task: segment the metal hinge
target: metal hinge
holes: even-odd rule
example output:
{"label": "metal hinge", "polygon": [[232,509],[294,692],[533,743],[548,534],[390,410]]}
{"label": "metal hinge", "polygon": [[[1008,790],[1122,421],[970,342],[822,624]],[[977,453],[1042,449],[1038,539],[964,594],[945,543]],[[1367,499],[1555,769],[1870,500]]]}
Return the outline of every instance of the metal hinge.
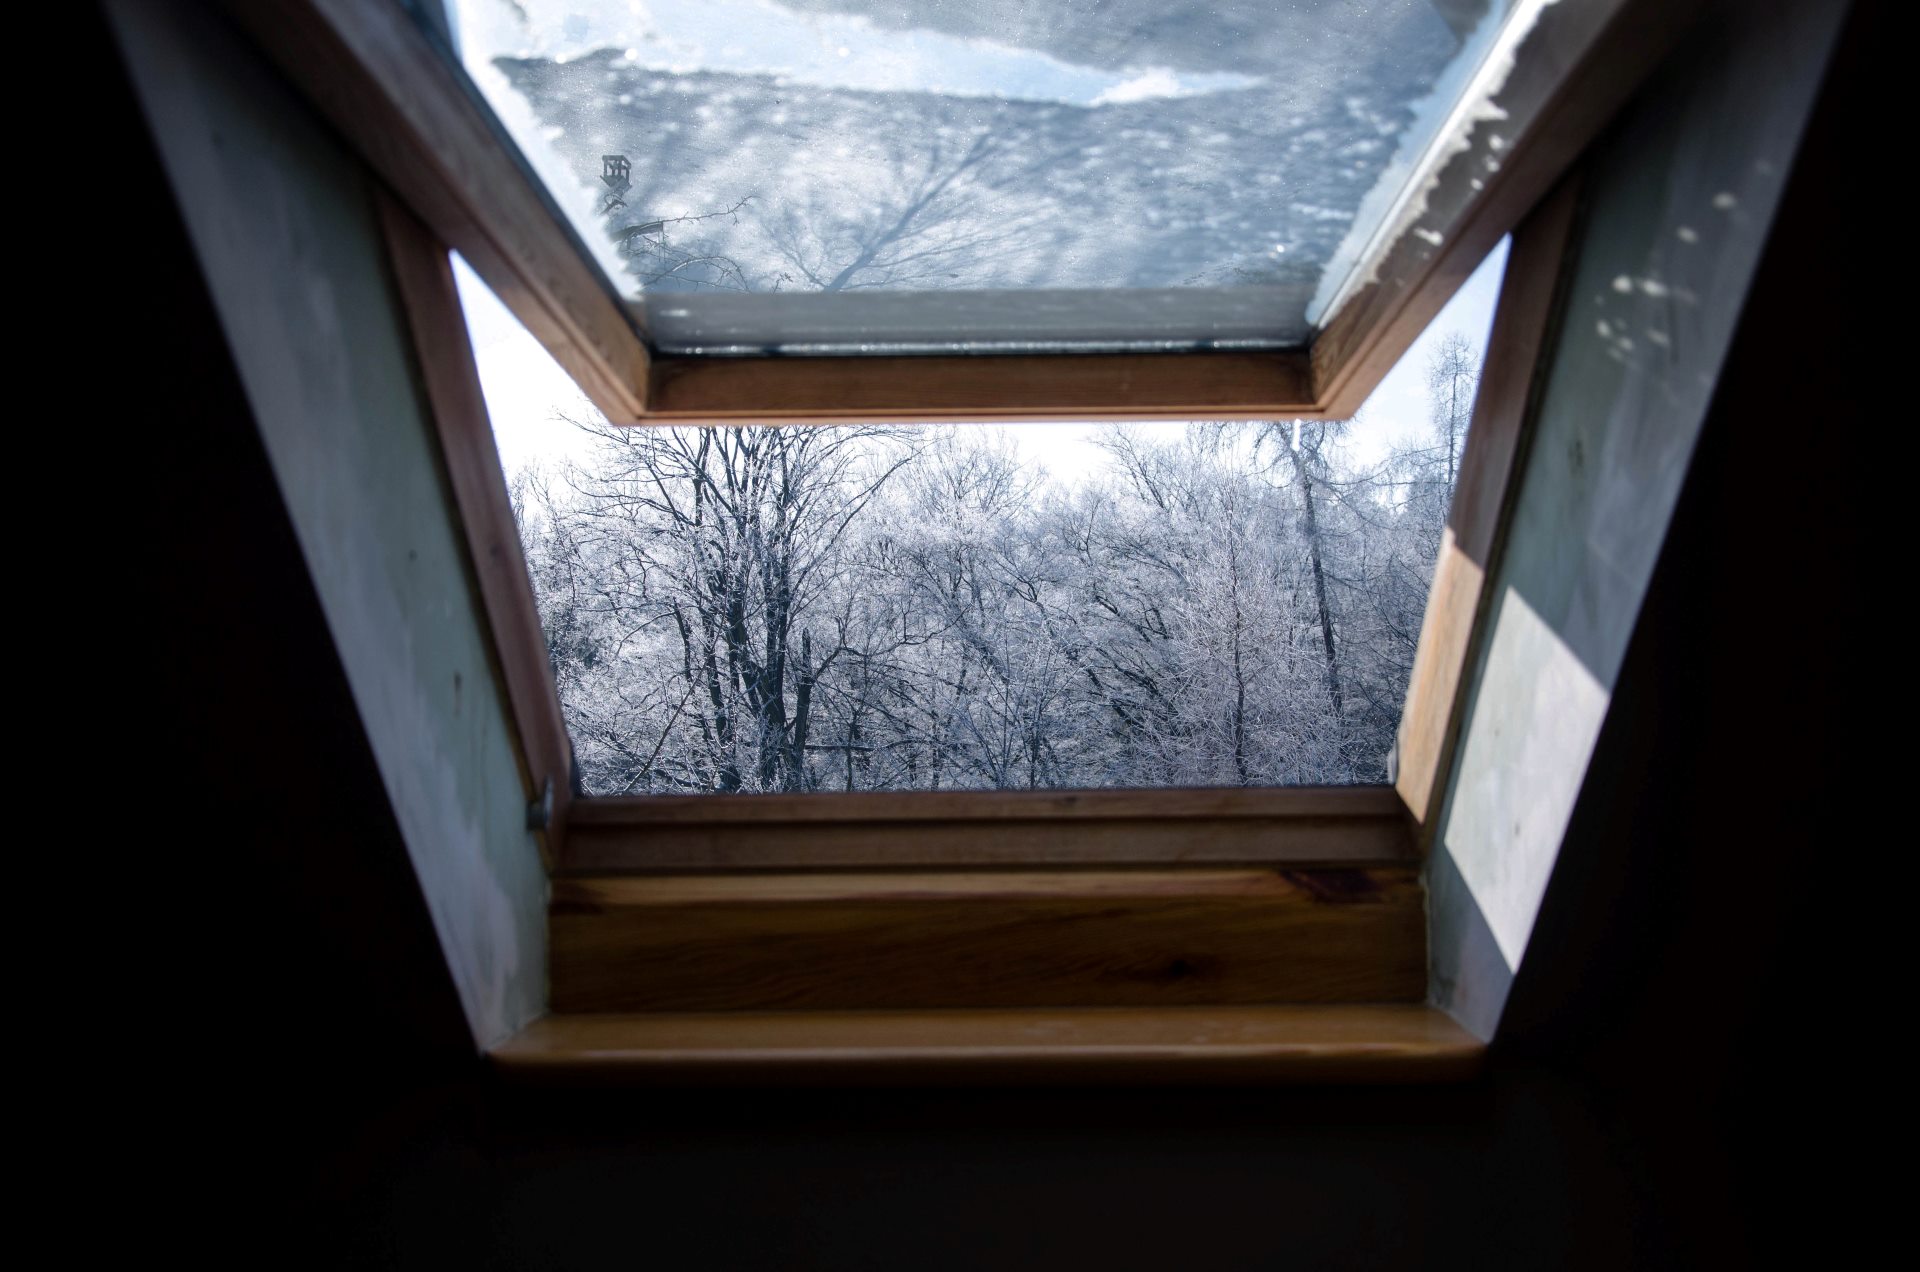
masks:
{"label": "metal hinge", "polygon": [[554,806],[554,786],[550,776],[545,781],[540,795],[527,805],[526,822],[527,830],[535,832],[543,832],[550,828]]}

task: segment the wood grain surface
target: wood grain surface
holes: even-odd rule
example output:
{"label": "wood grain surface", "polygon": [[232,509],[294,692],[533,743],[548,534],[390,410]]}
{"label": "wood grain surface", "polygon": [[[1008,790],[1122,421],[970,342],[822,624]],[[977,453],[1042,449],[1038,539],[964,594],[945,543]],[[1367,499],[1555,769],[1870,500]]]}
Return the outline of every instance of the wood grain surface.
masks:
{"label": "wood grain surface", "polygon": [[1459,1080],[1473,1075],[1483,1059],[1484,1045],[1439,1011],[1418,1004],[1206,1008],[591,1015],[549,1016],[493,1052],[492,1061],[501,1075],[516,1081],[582,1083],[876,1083],[1406,1082]]}
{"label": "wood grain surface", "polygon": [[557,1012],[582,1012],[1184,1005],[1419,1001],[1427,991],[1424,900],[1416,869],[1399,866],[1367,869],[1162,869],[597,877],[555,879],[550,912],[551,1004]]}

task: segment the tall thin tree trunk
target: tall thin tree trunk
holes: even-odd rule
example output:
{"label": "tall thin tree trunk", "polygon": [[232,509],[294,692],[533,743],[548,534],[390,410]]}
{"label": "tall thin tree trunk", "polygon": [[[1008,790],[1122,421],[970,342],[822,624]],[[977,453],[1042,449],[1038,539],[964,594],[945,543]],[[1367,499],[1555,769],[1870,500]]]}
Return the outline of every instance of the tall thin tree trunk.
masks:
{"label": "tall thin tree trunk", "polygon": [[1239,565],[1238,542],[1229,527],[1229,592],[1231,597],[1233,630],[1231,651],[1235,696],[1233,719],[1233,757],[1238,781],[1242,786],[1251,783],[1246,754],[1246,678],[1243,663],[1243,646],[1244,624],[1239,595]]}
{"label": "tall thin tree trunk", "polygon": [[815,669],[812,662],[810,632],[803,629],[801,634],[800,665],[796,679],[795,702],[788,752],[788,772],[785,776],[785,789],[796,791],[805,789],[805,756],[811,725],[811,697],[815,679]]}
{"label": "tall thin tree trunk", "polygon": [[1343,715],[1343,708],[1335,641],[1327,595],[1321,539],[1317,518],[1313,479],[1302,453],[1302,424],[1296,420],[1290,455],[1303,493],[1304,516],[1311,571],[1322,638],[1329,698],[1336,717]]}

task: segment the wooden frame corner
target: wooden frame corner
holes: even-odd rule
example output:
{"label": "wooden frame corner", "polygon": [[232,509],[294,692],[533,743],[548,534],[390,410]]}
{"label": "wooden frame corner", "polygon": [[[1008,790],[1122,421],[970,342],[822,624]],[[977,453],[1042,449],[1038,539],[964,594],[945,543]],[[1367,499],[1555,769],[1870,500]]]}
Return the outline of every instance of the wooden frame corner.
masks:
{"label": "wooden frame corner", "polygon": [[1555,331],[1577,218],[1578,180],[1570,176],[1515,229],[1452,503],[1435,567],[1395,746],[1394,785],[1417,829],[1416,838],[1423,850],[1429,845],[1439,802],[1443,798],[1462,721],[1467,664],[1492,600],[1488,584],[1505,534],[1514,483],[1521,466],[1537,400],[1546,351]]}
{"label": "wooden frame corner", "polygon": [[558,859],[572,797],[572,756],[535,599],[494,440],[447,248],[403,204],[383,193],[377,196],[378,210],[396,290],[405,317],[428,410],[436,430],[450,490],[468,552],[498,674],[507,695],[533,830],[550,869]]}

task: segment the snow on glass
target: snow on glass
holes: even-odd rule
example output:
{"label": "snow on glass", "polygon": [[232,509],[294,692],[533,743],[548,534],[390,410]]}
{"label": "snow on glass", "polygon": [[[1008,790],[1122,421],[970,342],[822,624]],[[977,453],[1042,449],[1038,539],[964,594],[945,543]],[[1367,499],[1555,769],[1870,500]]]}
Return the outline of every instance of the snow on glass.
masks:
{"label": "snow on glass", "polygon": [[1483,265],[1352,422],[902,427],[609,428],[464,265],[458,273],[565,715],[590,794],[1319,784],[1384,781],[1472,405],[1505,248]]}
{"label": "snow on glass", "polygon": [[1492,47],[1516,0],[1058,0],[449,0],[451,26],[463,65],[616,286],[635,299],[652,342],[679,353],[896,352],[924,349],[1270,347],[1301,345]]}

